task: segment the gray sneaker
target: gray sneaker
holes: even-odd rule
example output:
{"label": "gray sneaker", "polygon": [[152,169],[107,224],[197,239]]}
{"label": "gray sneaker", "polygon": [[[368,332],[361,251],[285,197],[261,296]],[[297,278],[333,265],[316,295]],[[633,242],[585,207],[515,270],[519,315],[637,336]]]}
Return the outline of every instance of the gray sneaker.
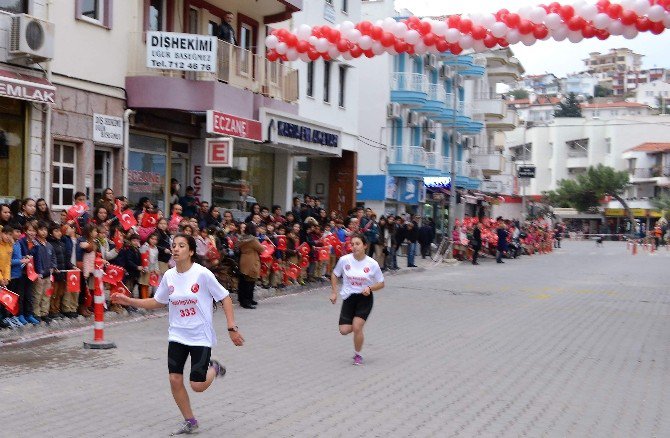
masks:
{"label": "gray sneaker", "polygon": [[214,368],[217,373],[216,377],[219,378],[225,376],[226,372],[226,370],[225,366],[218,361],[213,359],[214,360],[210,360],[210,366]]}
{"label": "gray sneaker", "polygon": [[198,424],[193,424],[187,421],[183,421],[185,422],[180,423],[179,428],[170,435],[173,436],[183,434],[189,434],[193,433],[197,428],[198,430]]}

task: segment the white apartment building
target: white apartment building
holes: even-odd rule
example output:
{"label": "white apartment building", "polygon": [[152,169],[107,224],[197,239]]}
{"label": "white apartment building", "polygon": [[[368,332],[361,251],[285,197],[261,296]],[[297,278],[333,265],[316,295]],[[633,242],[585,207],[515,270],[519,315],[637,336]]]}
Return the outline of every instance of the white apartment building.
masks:
{"label": "white apartment building", "polygon": [[670,104],[670,83],[660,80],[655,81],[639,85],[636,90],[636,95],[635,102],[654,108],[659,108],[659,100],[663,101],[666,107]]}
{"label": "white apartment building", "polygon": [[649,116],[653,114],[653,110],[648,106],[637,102],[615,101],[604,101],[606,102],[583,103],[580,105],[583,117],[587,119],[612,119],[621,116]]}
{"label": "white apartment building", "polygon": [[566,94],[573,93],[578,96],[591,97],[595,96],[595,87],[599,84],[598,78],[588,73],[568,74],[566,78],[561,79],[563,92]]}

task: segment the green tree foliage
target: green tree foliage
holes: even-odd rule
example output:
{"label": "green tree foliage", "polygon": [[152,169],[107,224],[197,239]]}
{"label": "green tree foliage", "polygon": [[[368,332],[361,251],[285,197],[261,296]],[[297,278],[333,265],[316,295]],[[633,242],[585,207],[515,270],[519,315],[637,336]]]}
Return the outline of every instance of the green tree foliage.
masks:
{"label": "green tree foliage", "polygon": [[607,88],[600,85],[596,85],[594,91],[594,97],[607,97],[613,95],[613,90]]}
{"label": "green tree foliage", "polygon": [[575,93],[570,93],[565,99],[565,100],[557,105],[560,107],[555,110],[554,117],[563,117],[578,118],[582,117],[581,109],[576,97]]}
{"label": "green tree foliage", "polygon": [[623,206],[630,221],[634,224],[635,220],[627,203],[622,197],[629,182],[629,174],[625,171],[618,171],[613,168],[601,164],[596,167],[590,167],[585,173],[578,175],[575,180],[560,180],[557,190],[544,193],[547,203],[553,206],[573,208],[583,213],[594,207],[598,207],[602,199],[607,196],[612,196]]}
{"label": "green tree foliage", "polygon": [[509,94],[517,100],[522,99],[527,99],[529,98],[529,94],[527,90],[522,89],[518,89],[516,90],[512,90]]}

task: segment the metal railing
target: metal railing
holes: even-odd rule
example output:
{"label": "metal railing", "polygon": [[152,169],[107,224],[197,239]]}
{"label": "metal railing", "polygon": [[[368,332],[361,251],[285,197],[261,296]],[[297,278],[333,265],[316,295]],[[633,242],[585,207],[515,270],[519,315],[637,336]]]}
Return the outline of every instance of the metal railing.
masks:
{"label": "metal railing", "polygon": [[217,72],[191,72],[187,71],[154,69],[146,67],[146,53],[145,32],[139,33],[130,33],[128,76],[156,76],[180,78],[197,81],[217,81],[226,83],[232,86],[288,102],[296,102],[299,97],[298,71],[278,61],[271,61],[246,49],[218,40],[217,49]]}
{"label": "metal railing", "polygon": [[576,150],[568,150],[567,153],[567,157],[570,158],[587,158],[588,156],[588,150],[578,149],[574,149]]}
{"label": "metal railing", "polygon": [[429,100],[437,101],[447,103],[447,94],[444,85],[440,84],[427,84],[427,91]]}
{"label": "metal railing", "polygon": [[426,152],[421,146],[391,146],[389,149],[389,163],[394,164],[408,164],[424,166],[426,165]]}
{"label": "metal railing", "polygon": [[443,162],[443,158],[441,154],[437,152],[425,152],[426,162],[426,167],[433,169],[442,169]]}
{"label": "metal railing", "polygon": [[391,82],[391,88],[395,91],[404,91],[427,92],[427,84],[425,75],[418,73],[394,73]]}
{"label": "metal railing", "polygon": [[629,169],[629,174],[634,178],[649,178],[666,177],[670,177],[670,166],[662,166],[664,167],[640,168]]}

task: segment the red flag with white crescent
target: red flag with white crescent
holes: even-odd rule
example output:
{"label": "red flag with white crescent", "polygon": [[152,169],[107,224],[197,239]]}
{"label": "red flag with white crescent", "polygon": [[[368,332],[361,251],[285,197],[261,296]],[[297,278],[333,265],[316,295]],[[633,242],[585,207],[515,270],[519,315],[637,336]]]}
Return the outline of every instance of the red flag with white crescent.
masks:
{"label": "red flag with white crescent", "polygon": [[137,221],[134,216],[132,210],[128,209],[127,209],[119,215],[119,219],[120,223],[126,231],[133,227],[133,226],[137,225]]}
{"label": "red flag with white crescent", "polygon": [[318,248],[318,261],[324,261],[328,260],[330,251],[330,247],[326,247],[322,247]]}
{"label": "red flag with white crescent", "polygon": [[294,279],[294,280],[298,278],[300,271],[299,267],[296,267],[298,266],[292,264],[288,270],[287,272],[287,276],[292,279]]}
{"label": "red flag with white crescent", "polygon": [[0,303],[13,315],[18,315],[19,307],[19,296],[15,293],[10,291],[4,287],[0,287]]}
{"label": "red flag with white crescent", "polygon": [[160,281],[160,274],[157,272],[151,272],[149,275],[149,284],[154,287],[156,287],[159,285]]}
{"label": "red flag with white crescent", "polygon": [[26,274],[29,280],[34,282],[34,281],[38,279],[39,277],[35,270],[34,265],[33,257],[30,257],[28,262],[26,265]]}
{"label": "red flag with white crescent", "polygon": [[112,284],[116,284],[120,283],[123,279],[125,273],[125,269],[119,266],[115,265],[108,265],[105,273],[102,278],[103,281]]}
{"label": "red flag with white crescent", "polygon": [[278,235],[280,236],[277,236],[277,249],[281,251],[285,251],[287,248],[287,240],[286,236],[282,235]]}
{"label": "red flag with white crescent", "polygon": [[141,266],[144,267],[149,267],[150,255],[149,251],[146,251],[141,253]]}
{"label": "red flag with white crescent", "polygon": [[300,266],[303,268],[307,268],[309,265],[309,259],[306,257],[302,257],[300,261]]}
{"label": "red flag with white crescent", "polygon": [[76,219],[83,214],[88,210],[88,207],[85,202],[80,202],[75,204],[68,210],[67,215],[67,219],[70,220],[74,220]]}
{"label": "red flag with white crescent", "polygon": [[114,244],[117,250],[119,250],[123,247],[123,243],[124,243],[123,237],[119,229],[116,229],[113,239]]}
{"label": "red flag with white crescent", "polygon": [[115,201],[114,210],[114,215],[117,217],[119,217],[122,211],[123,207],[122,202],[120,199],[116,199]]}
{"label": "red flag with white crescent", "polygon": [[145,212],[143,215],[142,219],[141,226],[145,228],[155,228],[157,225],[159,217],[158,218],[158,213],[149,213]]}
{"label": "red flag with white crescent", "polygon": [[310,252],[310,247],[308,243],[306,242],[305,242],[298,247],[298,251],[304,256],[308,256]]}
{"label": "red flag with white crescent", "polygon": [[80,270],[68,270],[66,275],[67,291],[73,293],[80,292]]}

